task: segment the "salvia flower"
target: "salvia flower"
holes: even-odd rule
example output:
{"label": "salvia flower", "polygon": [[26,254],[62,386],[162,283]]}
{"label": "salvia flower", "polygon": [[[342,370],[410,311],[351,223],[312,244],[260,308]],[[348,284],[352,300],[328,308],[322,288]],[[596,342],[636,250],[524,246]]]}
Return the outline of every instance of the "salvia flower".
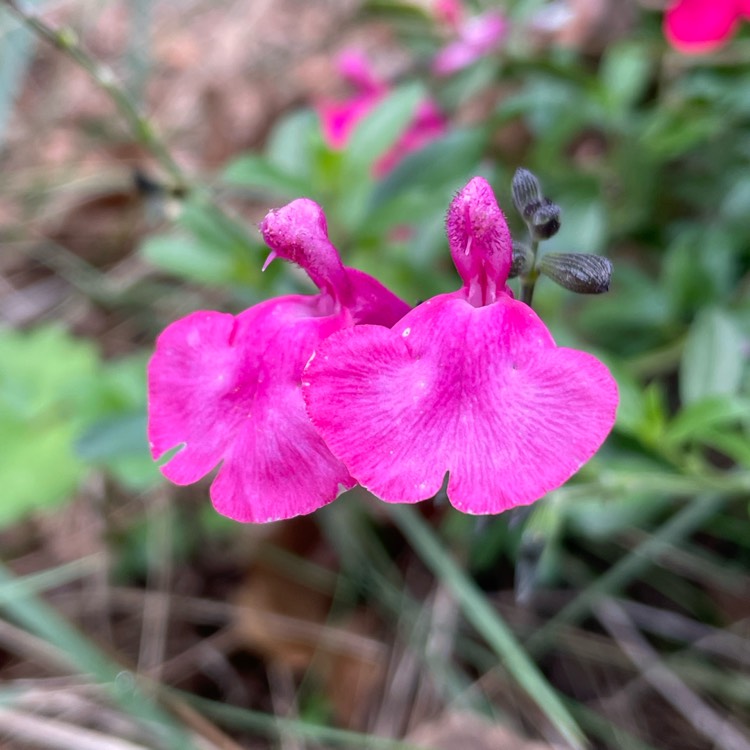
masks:
{"label": "salvia flower", "polygon": [[259,228],[272,251],[267,263],[277,256],[302,266],[321,292],[315,296],[291,295],[265,301],[235,316],[215,311],[198,311],[169,325],[159,338],[148,369],[150,450],[156,460],[175,447],[180,449],[160,469],[166,477],[180,485],[193,483],[220,466],[211,488],[211,499],[219,512],[239,521],[267,522],[311,512],[336,498],[340,485],[348,489],[355,483],[342,462],[332,454],[306,415],[300,384],[303,368],[317,346],[332,333],[362,323],[391,326],[410,308],[369,275],[344,266],[329,239],[323,210],[310,199],[299,199],[267,215]]}
{"label": "salvia flower", "polygon": [[[342,78],[350,84],[353,90],[351,96],[342,101],[323,100],[317,107],[324,138],[328,146],[334,150],[344,149],[357,126],[389,94],[390,86],[376,75],[368,58],[359,50],[349,49],[341,52],[337,59],[337,68]],[[409,153],[419,149],[446,133],[447,120],[436,104],[430,99],[425,99],[419,104],[412,120],[396,142],[375,164],[373,169],[375,176],[380,177],[388,173]]]}
{"label": "salvia flower", "polygon": [[505,38],[508,30],[508,23],[505,17],[497,11],[489,11],[460,22],[456,28],[456,38],[443,47],[434,57],[432,63],[432,72],[438,76],[449,76],[467,67],[483,57],[495,51]]}
{"label": "salvia flower", "polygon": [[750,18],[750,0],[678,0],[667,9],[664,19],[664,32],[669,42],[679,51],[689,54],[697,54],[711,52],[726,43],[734,33],[740,20]]}
{"label": "salvia flower", "polygon": [[466,513],[490,514],[533,502],[568,479],[595,453],[613,426],[618,399],[617,385],[606,367],[590,354],[557,346],[545,325],[529,306],[514,299],[505,286],[514,253],[507,224],[488,183],[478,176],[456,195],[447,213],[447,231],[451,252],[464,286],[456,292],[437,296],[416,307],[392,327],[360,325],[336,333],[319,344],[303,375],[303,389],[308,412],[323,439],[359,483],[385,501],[412,503],[435,496],[448,473],[447,495],[453,506]]}
{"label": "salvia flower", "polygon": [[358,123],[367,116],[388,92],[388,86],[375,74],[370,62],[363,53],[355,49],[346,49],[340,53],[336,59],[336,66],[339,74],[352,88],[352,94],[343,101],[324,100],[317,106],[325,141],[332,149],[336,150],[344,148]]}

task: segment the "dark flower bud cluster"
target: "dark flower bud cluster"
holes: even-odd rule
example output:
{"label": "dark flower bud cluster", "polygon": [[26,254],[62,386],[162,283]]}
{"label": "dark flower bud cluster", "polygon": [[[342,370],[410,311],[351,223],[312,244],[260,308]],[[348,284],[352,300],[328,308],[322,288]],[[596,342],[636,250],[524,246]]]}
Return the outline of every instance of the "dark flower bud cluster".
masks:
{"label": "dark flower bud cluster", "polygon": [[608,291],[612,272],[612,263],[606,258],[596,255],[572,253],[550,253],[537,260],[538,245],[541,241],[551,238],[559,231],[561,223],[561,211],[559,206],[544,196],[539,179],[527,169],[519,168],[514,175],[512,183],[512,195],[514,204],[529,230],[530,243],[513,242],[513,259],[510,276],[521,278],[523,301],[530,305],[535,282],[540,274],[546,275],[558,284],[571,291],[582,294],[598,294]]}
{"label": "dark flower bud cluster", "polygon": [[560,227],[560,207],[544,196],[539,181],[534,174],[520,167],[515,173],[512,184],[512,194],[515,207],[524,219],[530,231],[533,240],[539,241],[548,239],[555,235]]}

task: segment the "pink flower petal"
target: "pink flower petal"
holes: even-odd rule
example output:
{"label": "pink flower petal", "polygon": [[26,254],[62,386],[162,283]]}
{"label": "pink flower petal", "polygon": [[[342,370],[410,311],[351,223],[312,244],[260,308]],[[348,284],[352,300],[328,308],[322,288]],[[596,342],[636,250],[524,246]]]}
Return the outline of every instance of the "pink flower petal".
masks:
{"label": "pink flower petal", "polygon": [[323,209],[310,199],[300,199],[268,214],[260,226],[272,254],[268,258],[281,257],[301,265],[322,291],[317,296],[289,296],[261,303],[236,316],[215,312],[197,312],[172,324],[161,334],[149,366],[149,439],[155,460],[176,447],[181,449],[161,467],[162,473],[177,484],[191,484],[221,465],[210,491],[216,510],[238,521],[266,522],[308,513],[334,500],[340,486],[350,487],[354,484],[345,467],[330,452],[308,418],[301,393],[301,376],[304,366],[321,341],[335,332],[359,321],[392,325],[408,311],[409,307],[369,275],[345,268],[329,239]]}
{"label": "pink flower petal", "polygon": [[388,502],[416,502],[433,496],[441,486],[446,472],[450,472],[447,494],[454,507],[471,514],[497,513],[517,505],[529,504],[566,481],[597,450],[613,426],[618,398],[617,386],[605,366],[589,354],[556,347],[545,326],[528,306],[502,295],[494,304],[476,308],[456,294],[433,298],[412,311],[391,330],[366,326],[341,331],[321,344],[304,372],[303,387],[309,415],[333,453],[342,459],[358,482]]}
{"label": "pink flower petal", "polygon": [[440,21],[454,27],[458,27],[464,13],[464,9],[461,0],[434,0],[433,7],[434,16]]}
{"label": "pink flower petal", "polygon": [[347,267],[346,270],[354,291],[353,300],[349,309],[354,324],[373,324],[387,327],[391,327],[400,320],[410,311],[411,307],[391,292],[372,276],[356,269]]}
{"label": "pink flower petal", "polygon": [[317,107],[325,142],[332,150],[340,150],[344,148],[357,126],[375,107],[383,96],[379,95],[368,94],[355,96],[344,102],[323,101]]}
{"label": "pink flower petal", "polygon": [[[358,124],[368,116],[389,91],[389,86],[377,77],[366,56],[357,49],[348,49],[338,55],[337,64],[340,75],[355,86],[355,94],[343,101],[322,101],[316,107],[320,119],[324,139],[330,148],[336,150],[344,149]],[[393,169],[405,156],[444,134],[447,129],[447,120],[434,102],[426,100],[419,105],[414,119],[390,150],[374,163],[373,172],[376,177],[382,177]]]}
{"label": "pink flower petal", "polygon": [[340,52],[336,59],[336,65],[339,75],[354,86],[359,94],[384,94],[387,90],[387,86],[378,76],[368,57],[360,50],[356,48],[349,48]]}
{"label": "pink flower petal", "polygon": [[447,76],[455,73],[494,51],[500,44],[507,33],[508,23],[503,15],[495,11],[488,11],[465,22],[459,29],[459,38],[447,45],[437,53],[432,63],[432,70],[435,75],[442,76]]}
{"label": "pink flower petal", "polygon": [[156,351],[149,365],[149,439],[155,460],[176,446],[185,446],[161,468],[166,477],[178,484],[190,484],[222,464],[210,494],[218,511],[238,521],[266,522],[308,513],[334,500],[340,484],[349,488],[353,483],[344,466],[331,454],[307,418],[299,386],[303,366],[318,343],[344,324],[344,314],[318,317],[318,298],[298,296],[263,302],[236,317],[216,312],[197,312],[170,325],[158,339]]}
{"label": "pink flower petal", "polygon": [[464,282],[469,301],[474,305],[489,304],[495,300],[496,295],[503,292],[512,262],[512,239],[504,215],[498,205],[491,187],[482,177],[474,177],[454,198],[448,210],[446,226],[451,252],[456,267]]}
{"label": "pink flower petal", "polygon": [[734,0],[681,0],[668,9],[664,17],[664,32],[669,42],[680,52],[698,54],[713,51],[726,42],[733,33],[739,18],[744,9],[743,4]]}
{"label": "pink flower petal", "polygon": [[447,132],[447,120],[434,102],[428,99],[421,102],[418,107],[413,121],[390,150],[378,160],[374,168],[374,174],[379,178],[391,172],[409,153],[420,149],[443,135]]}
{"label": "pink flower petal", "polygon": [[359,123],[369,114],[388,92],[388,85],[378,78],[366,55],[356,49],[346,49],[339,54],[336,61],[337,70],[343,79],[353,85],[354,91],[351,96],[342,101],[323,100],[316,107],[318,112],[325,142],[333,150],[343,149]]}

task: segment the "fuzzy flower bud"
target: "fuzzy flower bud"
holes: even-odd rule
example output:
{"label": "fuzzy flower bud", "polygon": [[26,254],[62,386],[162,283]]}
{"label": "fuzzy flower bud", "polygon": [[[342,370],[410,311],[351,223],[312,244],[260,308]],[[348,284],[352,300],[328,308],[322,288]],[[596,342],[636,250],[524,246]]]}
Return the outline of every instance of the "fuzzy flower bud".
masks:
{"label": "fuzzy flower bud", "polygon": [[511,268],[509,274],[509,278],[514,278],[527,275],[531,270],[533,266],[533,254],[530,248],[526,244],[514,241],[513,244],[513,258]]}
{"label": "fuzzy flower bud", "polygon": [[560,225],[560,207],[548,199],[544,197],[539,180],[533,173],[523,168],[518,168],[515,172],[512,183],[512,195],[515,207],[523,218],[529,228],[533,239],[537,241],[548,239],[558,232]]}
{"label": "fuzzy flower bud", "polygon": [[581,294],[598,294],[608,291],[613,267],[610,260],[601,256],[588,254],[549,253],[540,260],[539,270],[558,284],[571,291]]}

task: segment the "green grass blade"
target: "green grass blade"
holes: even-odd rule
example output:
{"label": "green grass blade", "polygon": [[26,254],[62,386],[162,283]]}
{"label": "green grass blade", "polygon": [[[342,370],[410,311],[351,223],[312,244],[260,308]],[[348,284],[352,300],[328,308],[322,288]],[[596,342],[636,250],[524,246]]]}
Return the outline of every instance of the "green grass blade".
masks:
{"label": "green grass blade", "polygon": [[370,750],[423,750],[425,749],[402,741],[312,723],[297,719],[279,718],[272,715],[198,697],[192,694],[175,691],[169,691],[181,700],[192,705],[206,715],[225,727],[254,732],[265,737],[276,738],[282,735],[290,736],[327,746],[343,746],[349,748],[366,748]]}
{"label": "green grass blade", "polygon": [[195,747],[190,737],[169,714],[164,711],[140,689],[133,674],[111,659],[76,629],[53,608],[36,597],[22,579],[17,578],[0,562],[0,591],[12,592],[12,596],[6,595],[0,598],[0,610],[24,628],[43,639],[58,649],[61,657],[75,670],[89,675],[106,688],[112,697],[131,715],[149,726],[166,746],[175,750],[187,750]]}
{"label": "green grass blade", "polygon": [[11,604],[21,596],[41,592],[67,584],[91,574],[100,566],[103,558],[101,554],[94,554],[56,567],[45,571],[6,581],[0,584],[0,606]]}
{"label": "green grass blade", "polygon": [[586,746],[585,736],[556,692],[550,685],[512,632],[476,585],[454,562],[429,527],[411,507],[404,505],[389,506],[391,516],[425,563],[454,595],[466,618],[486,640],[503,662],[508,671],[538,706],[566,740],[575,748],[582,748]]}
{"label": "green grass blade", "polygon": [[603,597],[615,595],[652,565],[654,560],[663,550],[688,536],[702,525],[721,508],[728,498],[718,495],[702,495],[695,498],[665,523],[650,537],[595,580],[526,641],[528,651],[538,657],[553,644],[558,626],[564,624],[576,624],[589,614],[593,605]]}

